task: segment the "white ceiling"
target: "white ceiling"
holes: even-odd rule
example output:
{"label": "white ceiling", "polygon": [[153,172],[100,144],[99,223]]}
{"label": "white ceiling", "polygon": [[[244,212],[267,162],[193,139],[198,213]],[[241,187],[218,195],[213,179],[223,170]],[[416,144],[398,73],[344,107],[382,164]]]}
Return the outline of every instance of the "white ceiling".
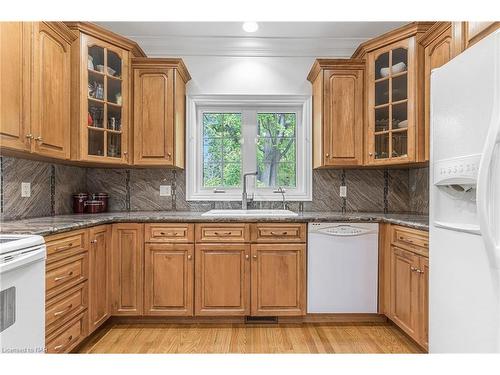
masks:
{"label": "white ceiling", "polygon": [[284,56],[311,57],[349,57],[361,42],[405,24],[405,22],[260,22],[258,31],[254,33],[247,33],[242,30],[242,22],[97,22],[102,26],[138,42],[148,56],[162,57],[173,56]]}

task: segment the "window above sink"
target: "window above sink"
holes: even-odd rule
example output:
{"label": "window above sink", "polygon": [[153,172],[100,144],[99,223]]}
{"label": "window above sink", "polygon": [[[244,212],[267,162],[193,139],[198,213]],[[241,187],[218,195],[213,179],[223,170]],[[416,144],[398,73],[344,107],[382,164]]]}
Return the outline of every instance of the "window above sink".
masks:
{"label": "window above sink", "polygon": [[248,177],[248,192],[255,200],[278,201],[282,199],[281,195],[274,193],[279,186],[285,189],[287,200],[312,200],[312,178],[310,137],[311,127],[310,96],[224,96],[188,96],[186,187],[187,200],[213,200],[224,201],[241,199],[243,173],[257,171],[257,176]]}

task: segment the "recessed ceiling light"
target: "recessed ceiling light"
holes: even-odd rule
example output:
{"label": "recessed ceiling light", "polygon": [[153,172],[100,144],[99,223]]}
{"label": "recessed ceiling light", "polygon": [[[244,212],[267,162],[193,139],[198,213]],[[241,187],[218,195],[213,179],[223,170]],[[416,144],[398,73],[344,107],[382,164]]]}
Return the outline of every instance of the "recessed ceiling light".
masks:
{"label": "recessed ceiling light", "polygon": [[244,22],[242,26],[243,30],[247,32],[252,33],[257,31],[259,27],[257,23],[258,22]]}

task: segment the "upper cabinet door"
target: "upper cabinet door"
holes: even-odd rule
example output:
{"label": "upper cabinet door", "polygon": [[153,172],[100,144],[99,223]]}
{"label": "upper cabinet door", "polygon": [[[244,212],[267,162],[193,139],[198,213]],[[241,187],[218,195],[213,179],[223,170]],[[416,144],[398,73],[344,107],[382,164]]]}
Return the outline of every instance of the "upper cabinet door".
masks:
{"label": "upper cabinet door", "polygon": [[24,22],[0,22],[0,142],[2,146],[15,150],[30,151],[32,137],[30,125],[30,87],[32,23]]}
{"label": "upper cabinet door", "polygon": [[68,160],[70,154],[70,53],[71,41],[66,38],[54,27],[48,23],[35,23],[34,38],[33,83],[32,98],[33,102],[32,125],[34,140],[34,151],[40,155]]}
{"label": "upper cabinet door", "polygon": [[415,37],[411,37],[379,49],[368,54],[368,99],[367,164],[392,164],[412,162],[416,161],[416,109],[418,97],[416,93],[416,82]]}
{"label": "upper cabinet door", "polygon": [[363,135],[364,109],[364,77],[365,61],[360,59],[317,59],[314,64],[308,76],[308,80],[312,83],[313,99],[313,168],[350,166],[363,164]]}
{"label": "upper cabinet door", "polygon": [[74,93],[75,101],[79,102],[77,121],[74,121],[76,139],[72,140],[76,148],[73,153],[78,159],[95,162],[117,164],[127,164],[128,157],[129,82],[128,77],[129,64],[128,62],[129,56],[128,52],[102,40],[81,33],[80,37],[79,66],[80,90]]}
{"label": "upper cabinet door", "polygon": [[345,70],[340,69],[336,70],[326,70],[324,80],[324,140],[324,166],[358,165],[362,165],[363,129],[363,70],[359,69]]}
{"label": "upper cabinet door", "polygon": [[174,69],[157,69],[134,69],[134,164],[141,165],[159,165],[172,166],[174,161]]}
{"label": "upper cabinet door", "polygon": [[451,23],[447,22],[438,22],[435,26],[428,30],[419,41],[423,49],[424,57],[424,106],[425,114],[424,118],[425,124],[425,159],[427,162],[430,158],[430,102],[430,78],[432,70],[441,66],[451,60],[453,51]]}

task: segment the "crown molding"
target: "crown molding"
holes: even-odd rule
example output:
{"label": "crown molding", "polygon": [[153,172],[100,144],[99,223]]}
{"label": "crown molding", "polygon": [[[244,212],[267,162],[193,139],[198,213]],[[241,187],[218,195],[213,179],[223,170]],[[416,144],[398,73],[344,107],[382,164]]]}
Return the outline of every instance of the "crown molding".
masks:
{"label": "crown molding", "polygon": [[162,36],[142,37],[126,36],[141,46],[148,56],[153,57],[182,56],[212,56],[245,57],[316,57],[321,56],[325,57],[342,58],[349,57],[359,44],[369,38],[284,38],[232,37],[194,37]]}

